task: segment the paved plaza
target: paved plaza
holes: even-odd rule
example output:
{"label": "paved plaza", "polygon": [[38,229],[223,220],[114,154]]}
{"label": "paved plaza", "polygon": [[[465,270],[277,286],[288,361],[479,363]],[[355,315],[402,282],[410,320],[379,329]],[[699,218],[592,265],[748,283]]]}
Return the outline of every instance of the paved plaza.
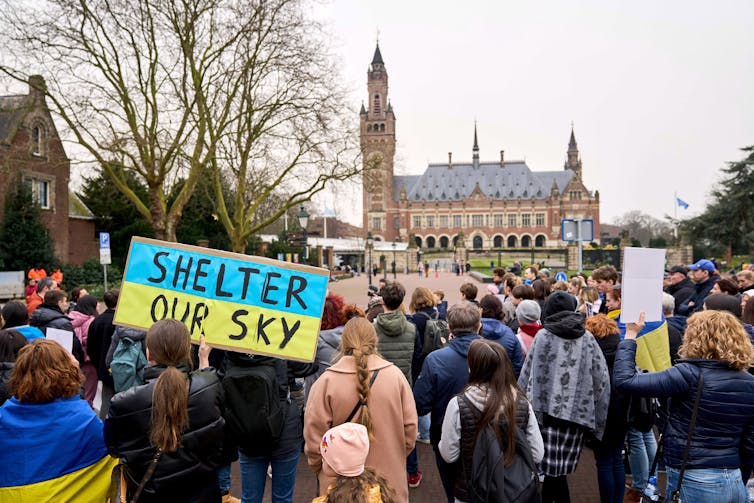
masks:
{"label": "paved plaza", "polygon": [[[398,274],[397,279],[406,287],[407,293],[406,305],[414,289],[418,286],[425,286],[433,290],[440,289],[444,291],[450,305],[459,301],[459,288],[462,283],[469,281],[477,284],[480,291],[479,298],[483,295],[484,285],[466,275],[458,276],[452,273],[439,273],[437,278],[432,271],[428,278],[419,278],[418,274]],[[444,495],[436,467],[431,446],[418,443],[419,465],[424,477],[420,487],[410,490],[410,499],[412,503],[443,503]],[[574,503],[599,503],[596,473],[592,451],[584,448],[577,472],[569,477],[571,498]],[[331,283],[330,290],[343,296],[348,303],[354,303],[365,309],[368,299],[368,276],[363,275]],[[316,479],[302,454],[299,464],[294,499],[295,503],[308,503],[316,494]],[[238,463],[233,464],[233,493],[240,496],[240,478],[238,470]],[[269,478],[264,502],[270,502]],[[388,274],[388,279],[392,280],[392,274]]]}

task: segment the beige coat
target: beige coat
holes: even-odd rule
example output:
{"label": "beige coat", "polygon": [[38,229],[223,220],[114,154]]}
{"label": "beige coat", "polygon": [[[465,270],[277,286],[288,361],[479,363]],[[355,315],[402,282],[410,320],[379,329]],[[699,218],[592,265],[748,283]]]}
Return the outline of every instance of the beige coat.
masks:
{"label": "beige coat", "polygon": [[[368,362],[369,371],[380,369],[369,395],[369,409],[372,417],[374,437],[366,463],[384,477],[395,492],[398,502],[409,502],[405,461],[414,446],[417,435],[417,412],[411,389],[403,373],[394,365],[376,355],[370,355]],[[304,421],[305,452],[310,466],[318,476],[322,495],[338,475],[323,462],[320,453],[321,438],[327,430],[344,422],[358,401],[356,368],[353,357],[346,356],[326,370],[312,387],[306,407]],[[360,416],[357,412],[354,421]]]}

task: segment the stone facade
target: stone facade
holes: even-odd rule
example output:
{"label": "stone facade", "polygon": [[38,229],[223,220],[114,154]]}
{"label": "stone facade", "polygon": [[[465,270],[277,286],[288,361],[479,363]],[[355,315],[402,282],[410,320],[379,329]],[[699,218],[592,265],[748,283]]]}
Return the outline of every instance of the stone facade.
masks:
{"label": "stone facade", "polygon": [[14,187],[19,177],[31,185],[35,200],[42,206],[41,218],[54,244],[55,255],[61,260],[68,263],[81,263],[98,253],[92,214],[85,208],[71,208],[69,197],[70,163],[56,129],[45,100],[45,83],[41,76],[32,76],[29,80],[29,94],[0,97],[0,188],[0,219],[4,212],[6,194]]}
{"label": "stone facade", "polygon": [[582,165],[573,129],[563,170],[544,172],[532,171],[522,160],[507,160],[502,150],[498,161],[481,162],[475,126],[472,162],[454,162],[450,153],[447,163],[431,163],[421,176],[400,176],[393,173],[396,142],[396,118],[388,98],[388,75],[378,46],[367,74],[368,108],[362,105],[360,116],[360,135],[364,166],[363,183],[363,233],[371,232],[377,241],[407,241],[411,235],[421,249],[453,249],[460,234],[464,235],[467,248],[487,250],[506,248],[563,247],[560,237],[561,218],[590,218],[594,220],[595,235],[599,237],[599,193],[588,190],[582,182]]}

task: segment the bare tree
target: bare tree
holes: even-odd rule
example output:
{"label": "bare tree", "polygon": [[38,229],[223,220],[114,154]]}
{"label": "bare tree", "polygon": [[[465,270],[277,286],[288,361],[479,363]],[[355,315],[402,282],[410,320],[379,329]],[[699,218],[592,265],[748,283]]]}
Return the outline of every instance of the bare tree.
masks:
{"label": "bare tree", "polygon": [[671,242],[673,236],[673,227],[668,223],[653,217],[638,210],[631,210],[617,217],[613,220],[613,224],[619,226],[628,231],[630,237],[637,240],[644,246],[648,246],[651,239],[661,237]]}
{"label": "bare tree", "polygon": [[[218,215],[229,234],[235,250],[242,251],[251,233],[297,202],[308,199],[328,182],[355,174],[356,156],[349,142],[350,132],[342,118],[345,110],[336,72],[328,60],[320,26],[306,20],[304,0],[50,0],[30,3],[19,0],[1,0],[0,41],[7,49],[0,58],[0,72],[23,81],[32,73],[42,72],[49,83],[45,92],[52,111],[64,122],[73,137],[153,226],[156,237],[175,241],[175,228],[200,176],[211,176],[214,182]],[[148,187],[149,201],[142,201],[127,185],[126,170],[133,170]]]}

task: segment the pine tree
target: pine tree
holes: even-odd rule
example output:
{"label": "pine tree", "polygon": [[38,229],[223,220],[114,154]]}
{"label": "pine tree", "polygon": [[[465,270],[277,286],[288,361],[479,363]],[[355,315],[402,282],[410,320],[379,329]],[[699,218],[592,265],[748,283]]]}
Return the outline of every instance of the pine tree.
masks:
{"label": "pine tree", "polygon": [[41,213],[39,205],[35,203],[30,186],[19,180],[14,191],[7,195],[4,216],[0,229],[0,269],[7,270],[27,270],[38,263],[48,269],[57,262],[54,256],[53,246],[47,230],[41,221]]}

